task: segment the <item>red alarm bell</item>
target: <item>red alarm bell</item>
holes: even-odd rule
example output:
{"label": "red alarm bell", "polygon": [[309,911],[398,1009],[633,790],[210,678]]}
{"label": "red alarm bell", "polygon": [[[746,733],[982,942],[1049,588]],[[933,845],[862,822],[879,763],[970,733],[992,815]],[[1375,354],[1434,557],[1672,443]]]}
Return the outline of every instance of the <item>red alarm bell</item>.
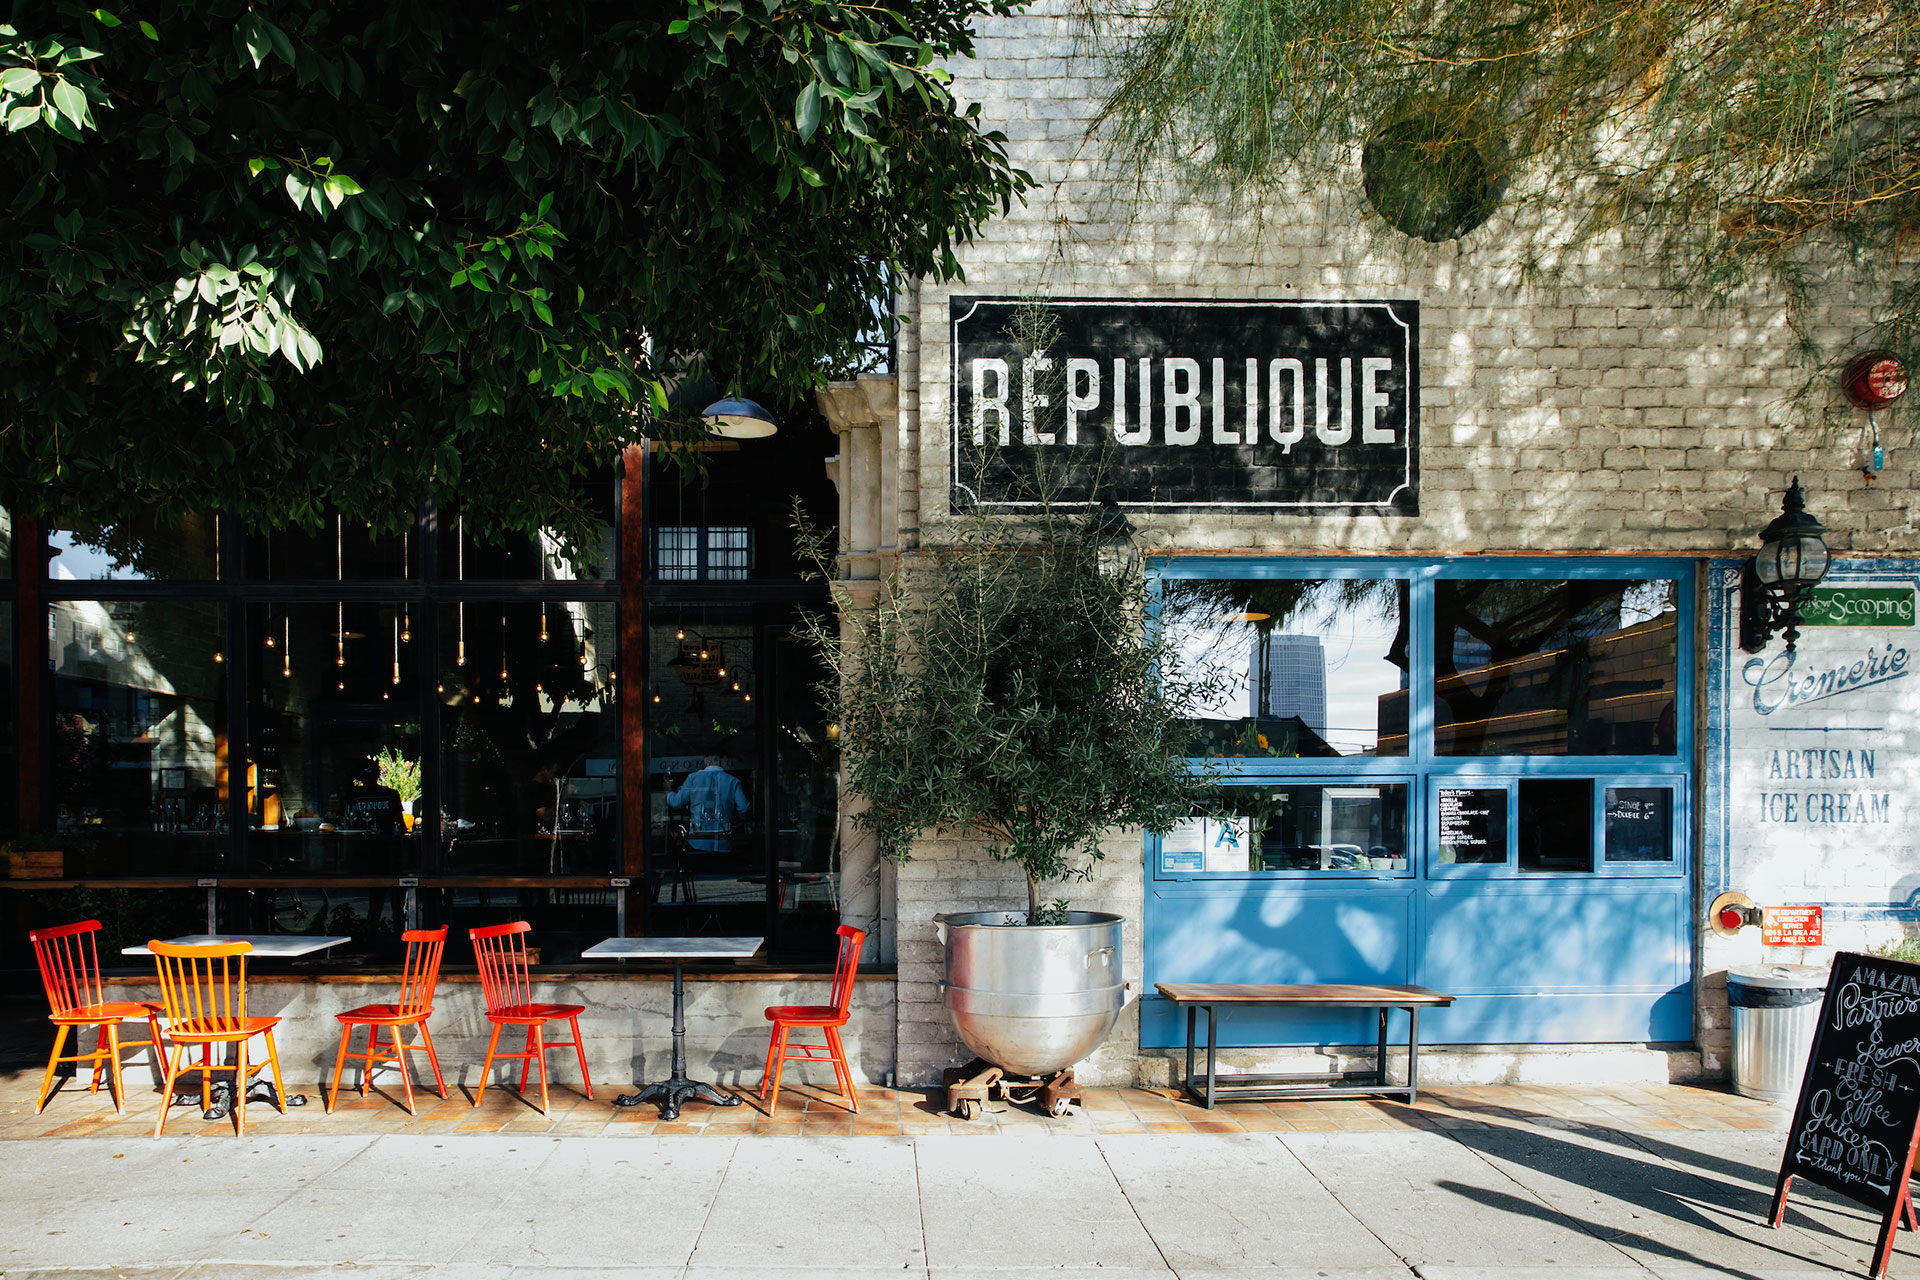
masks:
{"label": "red alarm bell", "polygon": [[1842,385],[1847,398],[1858,407],[1870,410],[1885,407],[1902,397],[1907,389],[1908,377],[1904,364],[1893,352],[1882,349],[1862,353],[1849,362],[1842,374]]}

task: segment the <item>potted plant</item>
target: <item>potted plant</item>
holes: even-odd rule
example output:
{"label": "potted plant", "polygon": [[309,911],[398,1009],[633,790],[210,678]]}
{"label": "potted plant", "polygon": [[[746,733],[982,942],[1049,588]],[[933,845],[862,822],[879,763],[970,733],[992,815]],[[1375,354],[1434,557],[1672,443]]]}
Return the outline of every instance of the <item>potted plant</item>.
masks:
{"label": "potted plant", "polygon": [[411,829],[414,817],[414,805],[422,793],[420,761],[408,759],[392,748],[385,748],[372,757],[377,769],[378,784],[394,791],[400,800],[407,827]]}
{"label": "potted plant", "polygon": [[[991,857],[1019,865],[1027,887],[1025,910],[947,915],[938,921],[946,948],[948,1003],[964,1041],[980,1056],[1010,1071],[1036,1075],[1062,1069],[1099,1045],[1124,1003],[1117,915],[1069,910],[1066,898],[1045,901],[1046,885],[1090,875],[1104,832],[1124,826],[1162,832],[1192,814],[1206,779],[1187,762],[1195,727],[1183,712],[1209,697],[1219,677],[1187,670],[1149,618],[1148,582],[1132,552],[1131,528],[1111,500],[1088,517],[1047,503],[1047,476],[1036,474],[1037,515],[1013,520],[972,512],[869,607],[841,601],[850,643],[822,625],[814,636],[833,674],[826,694],[838,704],[848,789],[867,805],[852,821],[873,835],[882,856],[904,861],[922,831],[976,834]],[[1044,348],[1047,314],[1028,317],[1022,347]]]}

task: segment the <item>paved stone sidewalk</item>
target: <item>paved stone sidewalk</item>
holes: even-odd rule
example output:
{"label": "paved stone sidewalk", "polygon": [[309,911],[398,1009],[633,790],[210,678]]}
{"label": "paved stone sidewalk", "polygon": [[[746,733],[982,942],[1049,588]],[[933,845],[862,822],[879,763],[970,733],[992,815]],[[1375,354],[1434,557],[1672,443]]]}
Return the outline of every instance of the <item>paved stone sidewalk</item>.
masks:
{"label": "paved stone sidewalk", "polygon": [[[863,1102],[860,1137],[816,1090],[796,1091],[791,1120],[689,1107],[677,1131],[585,1100],[548,1122],[505,1091],[476,1113],[460,1098],[411,1120],[383,1098],[326,1116],[313,1105],[282,1120],[256,1104],[247,1140],[197,1120],[161,1142],[150,1139],[151,1094],[136,1118],[118,1122],[97,1098],[67,1090],[33,1119],[30,1084],[0,1078],[0,1272],[9,1280],[55,1274],[145,1277],[631,1276],[651,1280],[917,1277],[921,1280],[1028,1280],[1035,1277],[1210,1280],[1704,1280],[1863,1275],[1874,1229],[1864,1210],[1818,1192],[1796,1197],[1787,1228],[1760,1226],[1779,1156],[1784,1111],[1705,1089],[1444,1089],[1410,1109],[1387,1103],[1277,1104],[1214,1114],[1141,1090],[1094,1091],[1085,1114],[1058,1122],[1016,1107],[971,1124],[939,1118],[923,1094],[874,1090]],[[1892,1275],[1920,1280],[1920,1249],[1897,1254]]]}

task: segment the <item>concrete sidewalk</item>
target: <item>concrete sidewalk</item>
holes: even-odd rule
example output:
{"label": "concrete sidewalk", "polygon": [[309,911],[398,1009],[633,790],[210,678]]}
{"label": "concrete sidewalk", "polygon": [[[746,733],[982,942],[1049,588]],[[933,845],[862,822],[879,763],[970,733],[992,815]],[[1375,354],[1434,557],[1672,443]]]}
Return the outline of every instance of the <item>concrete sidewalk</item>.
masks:
{"label": "concrete sidewalk", "polygon": [[[1068,1122],[1028,1116],[950,1129],[917,1094],[886,1094],[885,1103],[913,1117],[898,1136],[792,1136],[752,1128],[751,1108],[707,1114],[749,1124],[746,1131],[661,1134],[615,1120],[590,1133],[496,1124],[491,1132],[379,1131],[405,1115],[385,1102],[326,1118],[315,1105],[281,1120],[256,1104],[249,1139],[219,1129],[153,1141],[133,1121],[60,1126],[54,1113],[96,1101],[65,1091],[41,1119],[63,1136],[24,1136],[19,1078],[4,1085],[9,1137],[0,1141],[0,1269],[8,1280],[72,1271],[147,1277],[622,1275],[654,1280],[814,1277],[1018,1280],[1041,1276],[1261,1280],[1648,1280],[1864,1275],[1875,1228],[1863,1210],[1815,1190],[1797,1196],[1785,1229],[1760,1226],[1779,1158],[1784,1112],[1707,1090],[1469,1090],[1421,1104],[1274,1104],[1259,1111],[1283,1124],[1290,1108],[1304,1124],[1262,1132],[1199,1132],[1207,1113],[1141,1090],[1102,1091]],[[1131,1115],[1132,1094],[1143,1111],[1202,1116],[1149,1131]],[[832,1103],[809,1089],[787,1104],[824,1120]],[[1920,1279],[1920,1247],[1899,1252],[1891,1274]],[[1336,1128],[1320,1114],[1350,1110],[1353,1122]]]}

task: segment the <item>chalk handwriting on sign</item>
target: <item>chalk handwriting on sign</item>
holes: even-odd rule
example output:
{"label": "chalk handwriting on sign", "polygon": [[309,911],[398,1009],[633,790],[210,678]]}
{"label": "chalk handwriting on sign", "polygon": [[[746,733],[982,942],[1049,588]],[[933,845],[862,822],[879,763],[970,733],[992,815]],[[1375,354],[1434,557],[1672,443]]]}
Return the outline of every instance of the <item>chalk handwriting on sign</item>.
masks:
{"label": "chalk handwriting on sign", "polygon": [[1504,789],[1467,789],[1441,788],[1437,795],[1439,836],[1442,862],[1475,863],[1499,863],[1506,861],[1508,792]]}
{"label": "chalk handwriting on sign", "polygon": [[1778,906],[1764,908],[1762,918],[1763,946],[1823,946],[1823,909],[1819,906]]}
{"label": "chalk handwriting on sign", "polygon": [[1046,464],[1054,506],[1090,505],[1109,495],[1125,508],[1418,512],[1418,304],[1411,301],[1250,302],[1053,299],[1043,304],[1051,333],[1043,350],[1015,335],[1020,299],[963,297],[952,300],[952,474],[957,502],[1011,509],[1037,505],[1030,484],[1036,462]]}
{"label": "chalk handwriting on sign", "polygon": [[1609,787],[1606,791],[1603,829],[1605,857],[1608,862],[1667,863],[1673,860],[1672,829],[1672,792],[1665,787]]}
{"label": "chalk handwriting on sign", "polygon": [[1920,1121],[1920,966],[1847,952],[1836,955],[1781,1167],[1782,1184],[1799,1175],[1885,1213],[1893,1212],[1903,1192],[1912,1160],[1916,1126]]}

